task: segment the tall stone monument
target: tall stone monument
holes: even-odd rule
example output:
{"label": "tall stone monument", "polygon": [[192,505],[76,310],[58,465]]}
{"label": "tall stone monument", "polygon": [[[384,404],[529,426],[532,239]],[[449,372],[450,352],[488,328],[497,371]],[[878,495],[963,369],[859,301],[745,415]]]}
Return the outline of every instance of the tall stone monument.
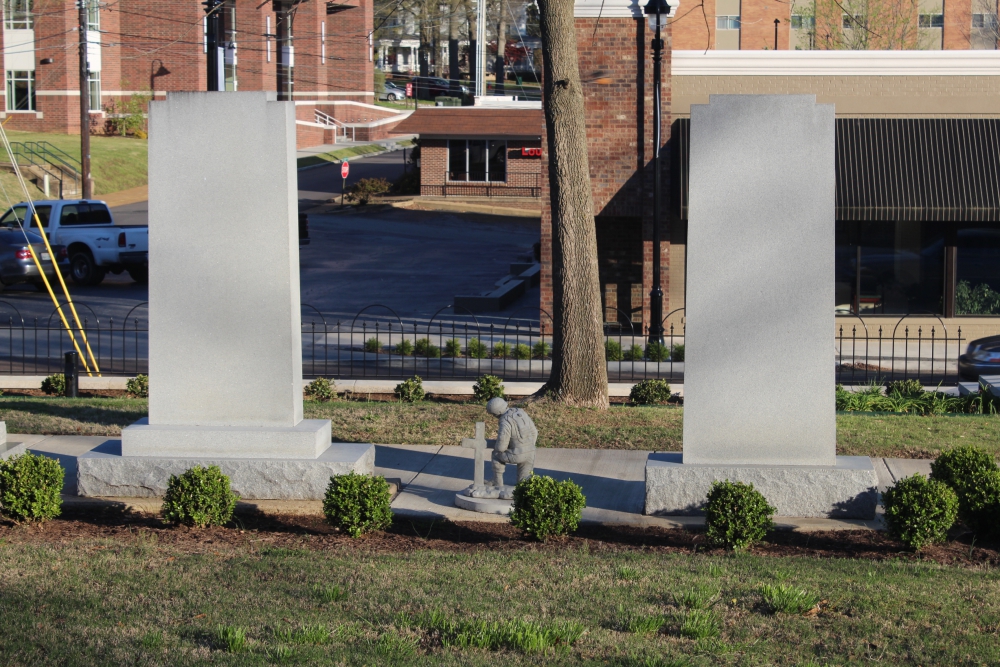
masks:
{"label": "tall stone monument", "polygon": [[149,181],[150,270],[149,275],[149,417],[123,430],[119,454],[111,443],[79,460],[80,495],[110,496],[157,495],[165,489],[168,476],[198,464],[217,464],[231,476],[234,490],[246,498],[321,498],[330,475],[352,471],[372,473],[374,461],[373,445],[331,444],[330,420],[303,420],[295,122],[294,103],[277,101],[274,93],[245,92],[237,93],[171,93],[165,101],[150,104]]}
{"label": "tall stone monument", "polygon": [[818,105],[812,95],[712,95],[708,105],[692,105],[687,259],[685,403],[682,455],[654,454],[646,468],[646,510],[650,515],[698,512],[714,479],[752,482],[783,516],[869,518],[875,514],[877,476],[868,457],[836,457],[834,326],[835,192],[835,130],[833,105]]}

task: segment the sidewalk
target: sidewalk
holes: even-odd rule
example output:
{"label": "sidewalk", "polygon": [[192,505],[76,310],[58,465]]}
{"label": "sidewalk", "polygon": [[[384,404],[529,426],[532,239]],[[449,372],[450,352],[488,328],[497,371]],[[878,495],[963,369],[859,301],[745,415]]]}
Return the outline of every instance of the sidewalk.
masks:
{"label": "sidewalk", "polygon": [[[645,463],[650,452],[630,450],[588,450],[540,448],[536,456],[536,472],[560,479],[571,479],[582,487],[587,500],[582,520],[589,523],[673,527],[703,525],[702,517],[651,517],[643,514],[645,491]],[[376,445],[375,473],[398,482],[398,492],[392,503],[393,511],[398,515],[423,519],[461,521],[508,521],[505,517],[470,512],[453,506],[454,494],[471,483],[474,451],[456,446],[422,445]],[[27,442],[30,451],[58,459],[66,471],[64,501],[69,505],[105,505],[110,502],[140,511],[155,512],[160,509],[160,499],[87,499],[76,496],[76,458],[101,444],[118,438],[82,436],[11,435],[8,440]],[[880,492],[901,478],[917,473],[930,474],[930,460],[875,458],[873,462],[878,474]],[[805,531],[880,528],[881,518],[870,521],[782,517],[775,521],[777,527]],[[297,514],[320,514],[323,503],[317,501],[248,501],[244,503],[265,512]],[[513,466],[508,466],[506,483],[514,483],[516,472]]]}

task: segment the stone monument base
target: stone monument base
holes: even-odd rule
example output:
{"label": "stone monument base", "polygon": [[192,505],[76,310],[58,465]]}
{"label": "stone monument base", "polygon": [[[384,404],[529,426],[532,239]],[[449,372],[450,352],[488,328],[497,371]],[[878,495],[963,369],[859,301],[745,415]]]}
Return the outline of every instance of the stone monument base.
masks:
{"label": "stone monument base", "polygon": [[249,458],[221,457],[123,456],[121,441],[111,440],[78,458],[77,489],[81,497],[159,497],[165,494],[169,477],[180,474],[196,465],[217,465],[231,480],[232,489],[244,499],[317,500],[323,498],[331,476],[353,472],[370,475],[374,473],[375,447],[371,444],[337,443],[330,445],[317,458]]}
{"label": "stone monument base", "polygon": [[26,443],[20,442],[4,442],[0,444],[0,460],[6,460],[25,453],[27,449]]}
{"label": "stone monument base", "polygon": [[646,490],[645,513],[651,515],[689,515],[702,513],[711,482],[726,480],[752,483],[777,510],[776,516],[799,517],[820,517],[849,519],[873,519],[876,511],[878,481],[875,469],[869,457],[853,456],[837,456],[835,466],[779,466],[723,464],[682,464],[682,453],[656,453],[650,455],[646,465]]}
{"label": "stone monument base", "polygon": [[331,420],[304,420],[291,427],[202,426],[186,425],[150,425],[145,417],[122,430],[122,454],[127,457],[198,458],[212,457],[225,458],[274,458],[274,453],[280,451],[283,459],[316,459],[331,445]]}
{"label": "stone monument base", "polygon": [[461,492],[456,494],[455,499],[455,505],[462,509],[487,514],[503,515],[505,516],[510,514],[513,501],[508,499],[494,498],[476,498],[465,495]]}

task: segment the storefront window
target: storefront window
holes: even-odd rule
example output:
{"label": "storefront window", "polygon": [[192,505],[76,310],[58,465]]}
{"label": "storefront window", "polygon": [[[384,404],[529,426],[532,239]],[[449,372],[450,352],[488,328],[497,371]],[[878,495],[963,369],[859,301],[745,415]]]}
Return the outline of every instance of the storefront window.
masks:
{"label": "storefront window", "polygon": [[944,288],[944,233],[940,224],[925,222],[864,222],[842,221],[837,223],[836,267],[836,309],[839,314],[885,314],[942,313]]}
{"label": "storefront window", "polygon": [[506,182],[506,160],[507,146],[505,140],[449,140],[448,159],[448,181],[479,181]]}
{"label": "storefront window", "polygon": [[956,279],[955,295],[955,315],[1000,315],[1000,223],[998,225],[959,229],[957,235]]}

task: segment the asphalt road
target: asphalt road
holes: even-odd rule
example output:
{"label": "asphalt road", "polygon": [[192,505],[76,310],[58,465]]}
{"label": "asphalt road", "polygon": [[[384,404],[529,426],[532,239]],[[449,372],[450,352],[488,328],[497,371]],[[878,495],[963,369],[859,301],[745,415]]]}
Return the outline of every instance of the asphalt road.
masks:
{"label": "asphalt road", "polygon": [[[301,300],[325,313],[350,316],[369,304],[383,304],[403,316],[428,316],[449,303],[455,294],[474,294],[492,289],[493,283],[507,274],[509,263],[523,260],[539,237],[538,220],[393,209],[387,212],[364,212],[310,217],[311,245],[301,248]],[[118,276],[109,274],[101,285],[90,288],[68,283],[81,317],[106,323],[114,317],[116,328],[127,314],[145,319],[145,307],[134,308],[148,299],[147,287],[134,283],[126,272]],[[0,293],[0,323],[21,318],[30,325],[34,318],[58,326],[58,318],[48,295],[27,286],[11,286]],[[300,202],[306,208],[340,194],[339,164],[299,172]],[[403,171],[403,159],[401,151],[357,160],[352,166],[348,184],[359,178],[378,175],[394,181]],[[144,224],[148,218],[147,202],[114,208],[118,224]],[[504,316],[514,313],[537,318],[538,288],[532,289],[507,310]]]}

